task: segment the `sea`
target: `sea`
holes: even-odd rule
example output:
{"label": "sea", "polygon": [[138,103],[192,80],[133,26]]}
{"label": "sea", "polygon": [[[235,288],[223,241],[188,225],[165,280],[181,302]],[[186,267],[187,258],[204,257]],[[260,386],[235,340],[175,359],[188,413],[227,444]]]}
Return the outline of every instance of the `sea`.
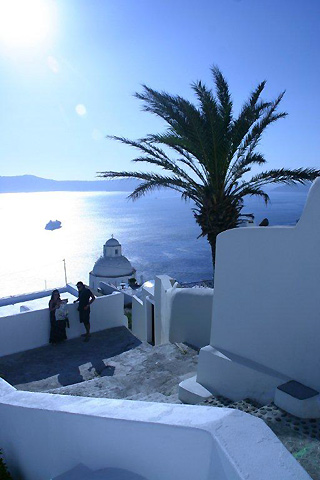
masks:
{"label": "sea", "polygon": [[[51,289],[65,285],[65,281],[75,283],[81,279],[84,283],[89,283],[89,274],[95,262],[102,254],[104,244],[112,235],[122,244],[122,252],[130,261],[137,271],[136,275],[138,282],[149,280],[160,274],[168,274],[181,283],[195,282],[212,279],[212,267],[210,247],[206,239],[199,236],[201,232],[194,219],[192,212],[193,204],[182,200],[173,192],[160,192],[160,193],[144,197],[134,202],[127,199],[128,192],[56,192],[34,193],[0,193],[1,236],[0,245],[0,297],[32,292],[45,289]],[[295,225],[303,210],[307,195],[306,191],[275,191],[269,192],[271,202],[267,207],[261,199],[247,198],[242,213],[254,213],[256,225],[266,216],[271,225]],[[51,220],[59,220],[62,224],[62,228],[52,231],[45,230],[45,225]]]}

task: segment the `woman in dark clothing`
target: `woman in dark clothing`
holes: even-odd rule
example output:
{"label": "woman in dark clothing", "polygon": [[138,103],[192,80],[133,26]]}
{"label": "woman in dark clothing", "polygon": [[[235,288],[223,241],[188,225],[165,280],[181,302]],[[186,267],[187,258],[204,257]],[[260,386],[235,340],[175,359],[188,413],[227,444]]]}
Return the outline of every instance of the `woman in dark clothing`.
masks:
{"label": "woman in dark clothing", "polygon": [[50,322],[51,327],[50,330],[50,336],[49,343],[55,344],[67,339],[66,332],[66,320],[56,320],[56,311],[62,303],[67,303],[67,300],[63,300],[60,298],[60,294],[58,290],[54,290],[52,293],[51,298],[49,302]]}

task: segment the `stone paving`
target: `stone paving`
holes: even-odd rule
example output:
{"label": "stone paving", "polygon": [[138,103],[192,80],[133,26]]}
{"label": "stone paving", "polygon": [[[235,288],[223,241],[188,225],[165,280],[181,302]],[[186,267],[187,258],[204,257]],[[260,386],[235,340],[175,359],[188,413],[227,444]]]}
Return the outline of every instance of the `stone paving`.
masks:
{"label": "stone paving", "polygon": [[[167,344],[155,347],[141,342],[123,326],[92,334],[90,342],[84,343],[82,338],[74,339],[56,346],[47,346],[0,358],[0,376],[20,390],[47,392],[81,396],[115,398],[172,403],[181,403],[178,398],[178,384],[186,378],[195,375],[197,367],[197,352],[186,345]],[[273,404],[262,406],[250,400],[244,400],[240,402],[233,402],[223,397],[213,397],[202,404],[209,406],[235,408],[256,416],[264,420],[286,447],[309,474],[313,480],[320,480],[320,420],[300,420],[286,413]]]}
{"label": "stone paving", "polygon": [[19,390],[36,391],[44,391],[86,381],[96,377],[103,371],[105,375],[112,374],[112,371],[105,370],[108,359],[140,346],[141,342],[124,327],[118,327],[93,334],[89,342],[84,342],[82,337],[74,339],[55,345],[49,345],[31,350],[6,356],[0,358],[0,375]]}
{"label": "stone paving", "polygon": [[73,339],[56,346],[47,346],[0,358],[0,375],[12,385],[21,390],[44,392],[94,397],[117,398],[154,401],[170,403],[179,403],[178,396],[178,385],[181,381],[195,374],[197,366],[197,352],[193,349],[186,346],[180,347],[174,344],[169,344],[156,347],[141,342],[123,326],[91,334],[90,342],[83,342],[82,338]]}

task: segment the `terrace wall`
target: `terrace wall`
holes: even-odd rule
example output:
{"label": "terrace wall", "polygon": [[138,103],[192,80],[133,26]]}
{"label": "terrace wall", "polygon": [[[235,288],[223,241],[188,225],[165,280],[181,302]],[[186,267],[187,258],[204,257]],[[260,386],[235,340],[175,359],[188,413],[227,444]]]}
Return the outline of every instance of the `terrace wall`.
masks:
{"label": "terrace wall", "polygon": [[[48,344],[50,331],[49,308],[39,310],[32,310],[5,317],[0,317],[0,357],[3,356],[39,347]],[[95,301],[91,306],[91,314],[90,318],[91,332],[94,332],[119,326],[127,326],[127,318],[123,313],[123,295],[119,292],[108,296],[96,297]],[[84,333],[84,328],[79,321],[79,314],[77,308],[77,304],[69,304],[68,308],[70,328],[67,329],[67,333],[68,339],[77,337]]]}
{"label": "terrace wall", "polygon": [[108,467],[122,468],[140,475],[149,480],[207,480],[211,479],[232,480],[251,478],[262,480],[278,479],[285,480],[311,480],[263,421],[239,411],[209,407],[201,407],[91,398],[17,391],[0,378],[0,446],[3,451],[5,460],[14,478],[33,480],[53,479],[82,463],[94,471]]}

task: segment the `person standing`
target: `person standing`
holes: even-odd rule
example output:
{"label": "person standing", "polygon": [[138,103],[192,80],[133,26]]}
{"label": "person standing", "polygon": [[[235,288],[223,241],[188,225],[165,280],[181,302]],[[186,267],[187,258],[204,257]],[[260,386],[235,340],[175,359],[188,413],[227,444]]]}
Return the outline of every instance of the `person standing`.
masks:
{"label": "person standing", "polygon": [[55,289],[52,293],[51,298],[49,302],[50,322],[50,334],[49,343],[54,345],[62,341],[67,339],[66,332],[66,320],[62,320],[55,317],[57,313],[62,306],[68,302],[68,300],[61,300],[59,290]]}
{"label": "person standing", "polygon": [[80,323],[83,323],[86,331],[82,336],[86,337],[84,341],[89,341],[90,335],[90,306],[95,299],[95,297],[91,290],[84,285],[80,280],[76,285],[78,289],[79,294],[77,300],[74,301],[74,303],[79,302],[79,307],[78,307]]}

